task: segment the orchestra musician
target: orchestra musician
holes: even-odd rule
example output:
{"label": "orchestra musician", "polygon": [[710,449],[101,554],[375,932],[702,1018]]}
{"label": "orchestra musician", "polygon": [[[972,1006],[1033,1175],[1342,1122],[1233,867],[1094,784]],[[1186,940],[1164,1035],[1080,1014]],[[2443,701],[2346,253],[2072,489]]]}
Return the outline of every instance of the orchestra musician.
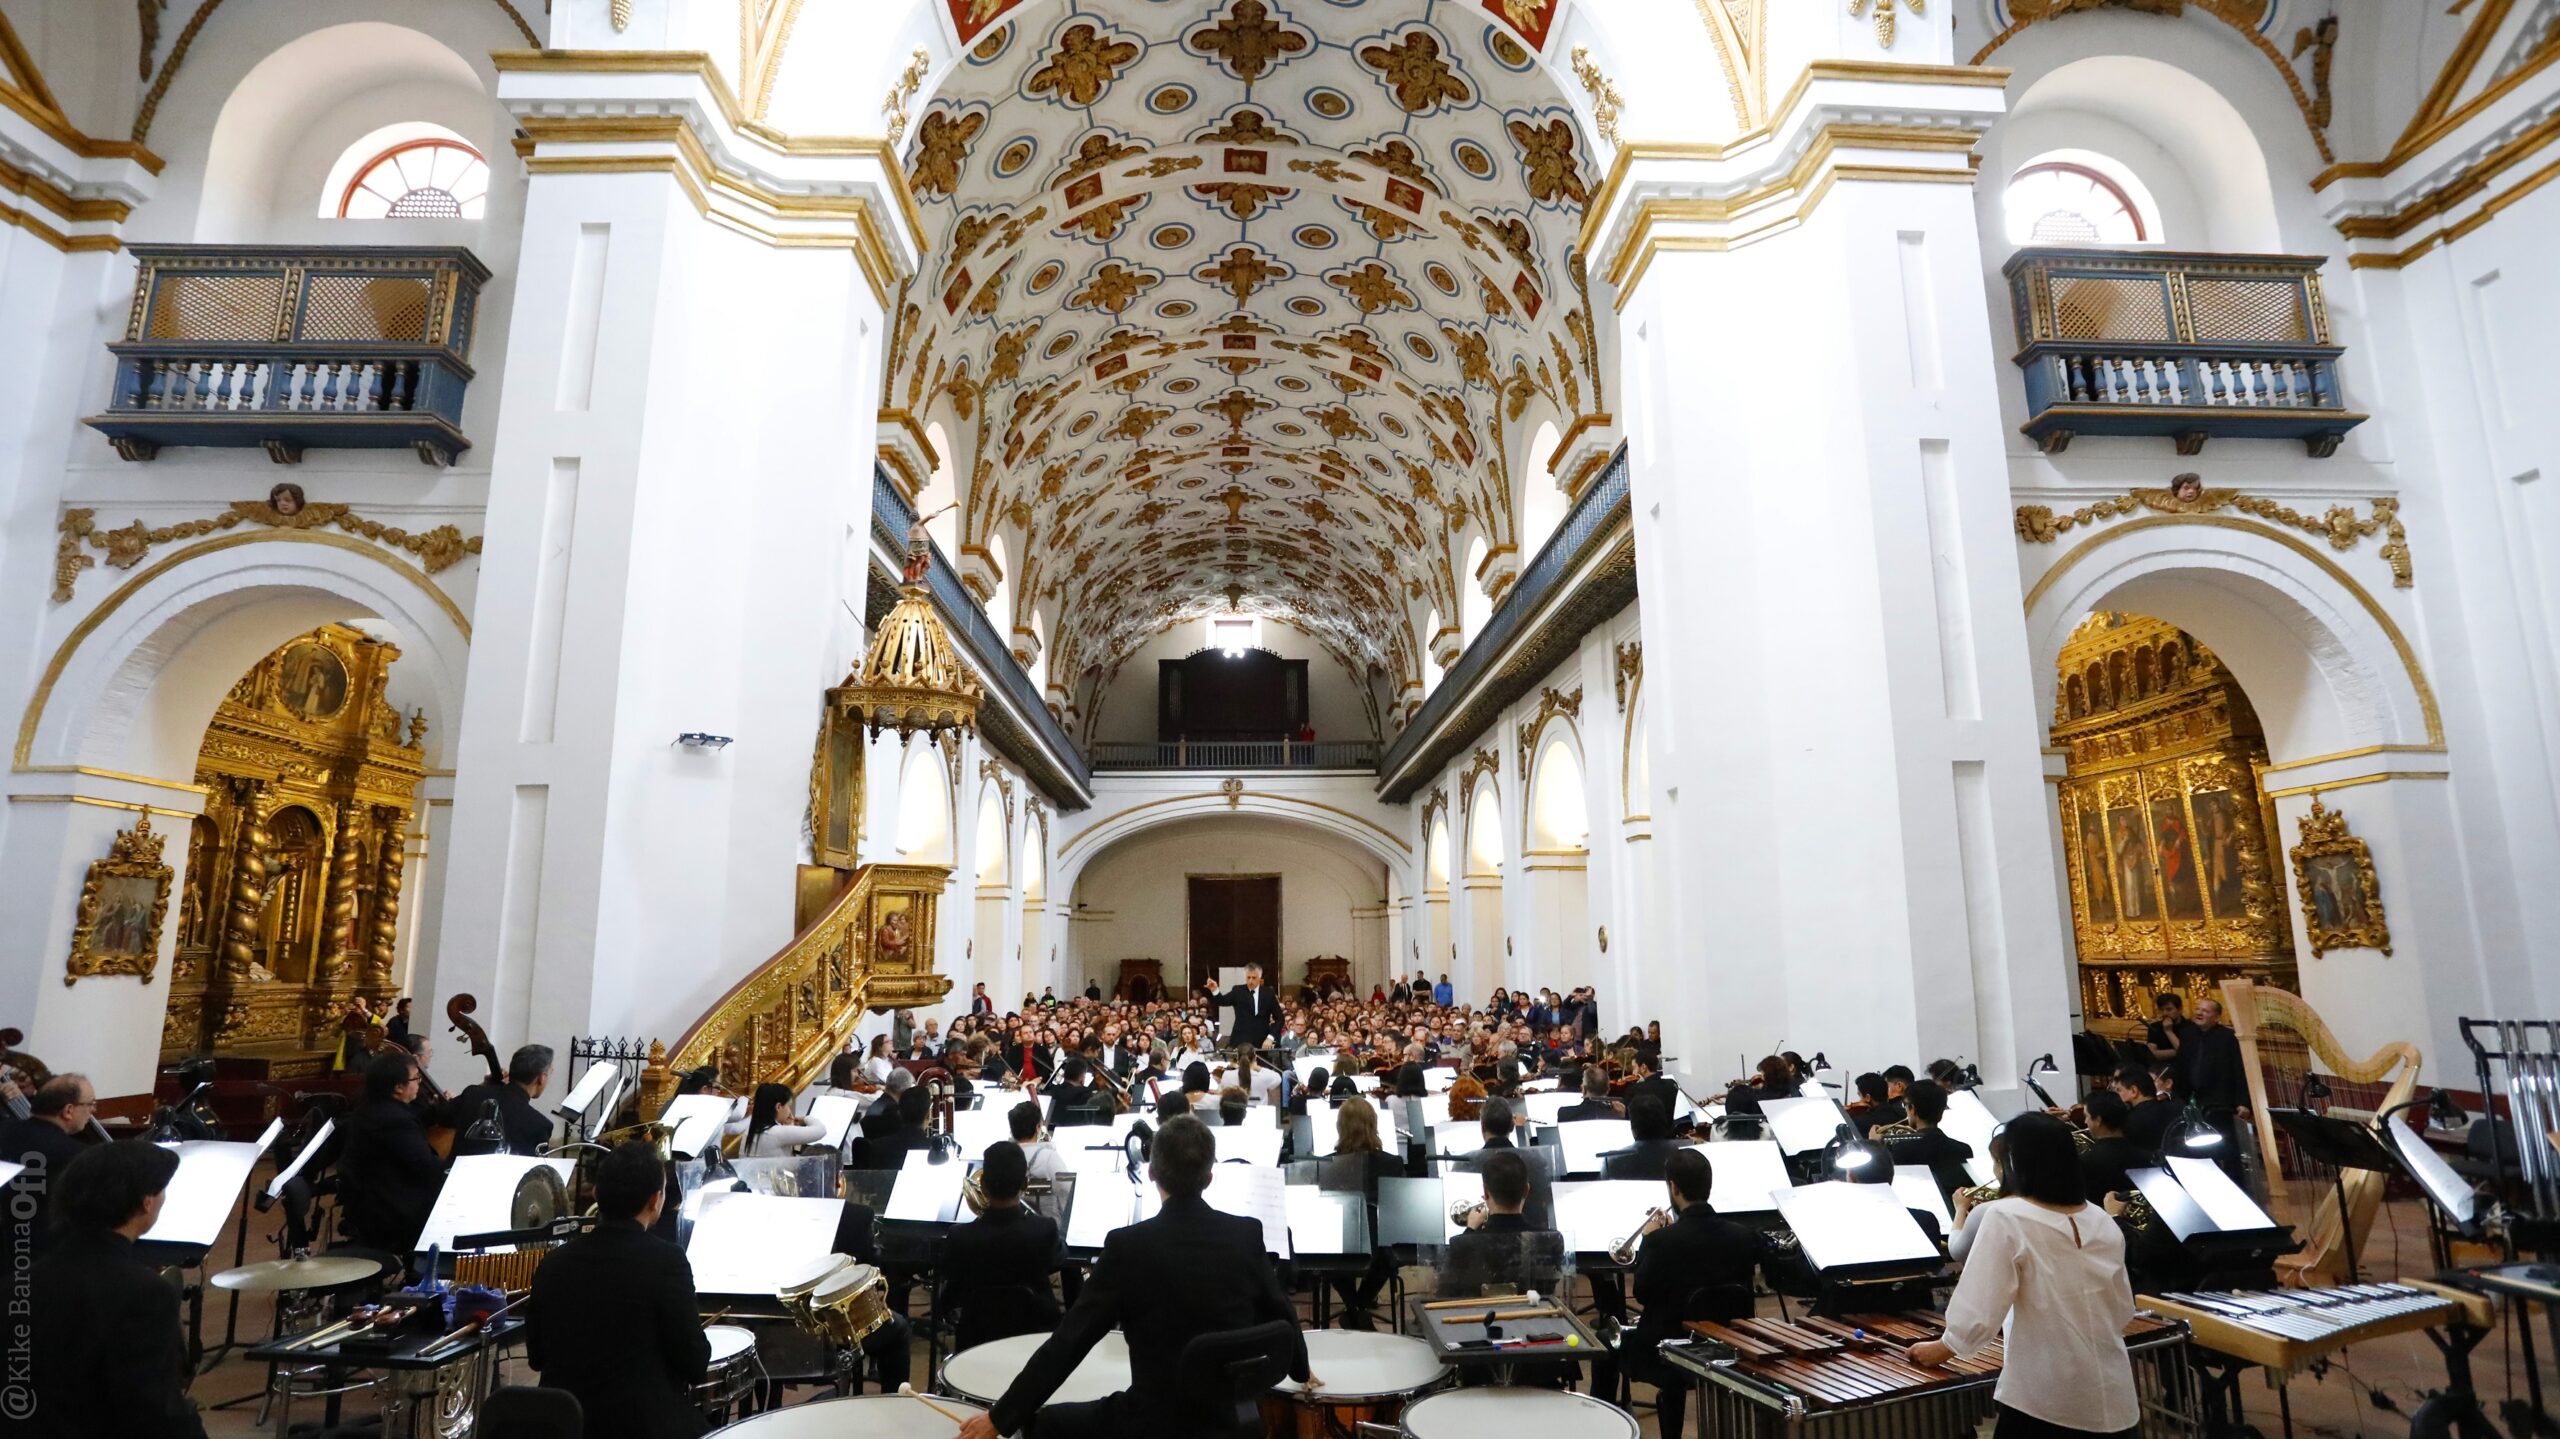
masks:
{"label": "orchestra musician", "polygon": [[1056,1327],[1061,1314],[1048,1280],[1065,1262],[1063,1235],[1055,1220],[1030,1210],[1022,1199],[1030,1174],[1025,1148],[1013,1142],[998,1142],[987,1147],[978,1176],[986,1207],[971,1223],[952,1225],[943,1241],[938,1267],[940,1312],[953,1323],[955,1352],[1019,1334],[1048,1332]]}
{"label": "orchestra musician", "polygon": [[411,1255],[440,1188],[445,1164],[429,1143],[415,1104],[422,1080],[417,1062],[404,1052],[393,1050],[375,1056],[365,1068],[364,1104],[346,1117],[339,1127],[340,1146],[336,1162],[341,1214],[350,1237],[365,1247],[397,1256]]}
{"label": "orchestra musician", "polygon": [[1889,1095],[1888,1081],[1880,1072],[1861,1072],[1854,1080],[1855,1097],[1843,1109],[1862,1137],[1871,1136],[1874,1129],[1883,1124],[1901,1121],[1905,1114],[1902,1106]]}
{"label": "orchestra musician", "polygon": [[28,1099],[29,1114],[0,1128],[0,1158],[26,1167],[6,1187],[8,1211],[0,1217],[0,1259],[12,1258],[22,1246],[39,1254],[48,1241],[45,1223],[49,1196],[67,1166],[89,1146],[77,1137],[90,1123],[97,1105],[94,1090],[84,1074],[58,1073],[44,1081]]}
{"label": "orchestra musician", "polygon": [[1946,1309],[1944,1339],[1913,1345],[1907,1357],[1916,1365],[1938,1367],[2006,1335],[2003,1363],[1993,1396],[1999,1412],[1994,1439],[2050,1439],[2054,1436],[2134,1435],[2141,1416],[2131,1365],[2121,1335],[2135,1312],[2122,1235],[2115,1222],[2086,1200],[2071,1129],[2053,1116],[2033,1112],[2014,1117],[2001,1132],[2001,1198],[1978,1208],[1968,1259]]}
{"label": "orchestra musician", "polygon": [[1450,1241],[1440,1289],[1445,1294],[1516,1292],[1531,1288],[1552,1292],[1564,1261],[1563,1234],[1526,1212],[1533,1190],[1528,1163],[1516,1149],[1506,1148],[1480,1150],[1477,1171],[1482,1177],[1485,1199],[1483,1216]]}
{"label": "orchestra musician", "polygon": [[2118,1068],[2110,1087],[2127,1103],[2128,1109],[2123,1129],[2126,1138],[2145,1152],[2157,1154],[2165,1142],[2168,1130],[2179,1116],[2179,1107],[2161,1095],[2156,1078],[2148,1067],[2138,1063],[2128,1063]]}
{"label": "orchestra musician", "polygon": [[[1751,1285],[1755,1269],[1770,1252],[1769,1240],[1759,1231],[1722,1218],[1711,1208],[1712,1168],[1706,1152],[1680,1148],[1662,1170],[1670,1207],[1649,1217],[1635,1261],[1632,1290],[1642,1312],[1630,1336],[1619,1348],[1627,1379],[1656,1386],[1661,1439],[1680,1439],[1684,1426],[1688,1377],[1658,1356],[1662,1341],[1685,1337],[1684,1321],[1695,1318],[1746,1318],[1752,1314]],[[1595,1371],[1594,1390],[1610,1392],[1605,1360]],[[1690,1300],[1702,1290],[1715,1291],[1694,1308]]]}
{"label": "orchestra musician", "polygon": [[694,1439],[705,1427],[689,1390],[700,1381],[710,1358],[689,1263],[682,1250],[648,1232],[665,1207],[665,1173],[652,1145],[632,1140],[610,1151],[595,1164],[596,1226],[559,1247],[537,1268],[526,1307],[528,1359],[546,1387],[569,1390],[581,1402],[586,1439]]}
{"label": "orchestra musician", "polygon": [[[445,1112],[444,1123],[457,1131],[453,1149],[455,1157],[503,1151],[511,1154],[531,1156],[539,1153],[553,1135],[553,1122],[536,1108],[533,1101],[546,1092],[555,1054],[550,1046],[526,1044],[511,1055],[504,1083],[484,1082],[471,1085],[454,1097]],[[470,1132],[492,1102],[497,1106],[497,1118],[503,1132],[503,1142],[475,1139]]]}
{"label": "orchestra musician", "polygon": [[1008,1112],[1008,1126],[1013,1142],[1021,1151],[1026,1162],[1028,1178],[1047,1183],[1068,1169],[1068,1164],[1053,1144],[1044,1136],[1040,1107],[1035,1101],[1025,1100],[1014,1105]]}
{"label": "orchestra musician", "polygon": [[1919,1080],[1907,1086],[1903,1098],[1909,1112],[1905,1121],[1877,1128],[1875,1138],[1883,1144],[1896,1165],[1927,1165],[1945,1197],[1951,1198],[1970,1183],[1964,1164],[1973,1156],[1970,1145],[1947,1134],[1939,1127],[1948,1103],[1947,1091],[1933,1081]]}
{"label": "orchestra musician", "polygon": [[1059,1127],[1107,1122],[1101,1113],[1096,1092],[1089,1082],[1093,1076],[1087,1061],[1080,1056],[1068,1059],[1061,1070],[1061,1079],[1042,1088],[1041,1094],[1051,1099],[1051,1112]]}
{"label": "orchestra musician", "polygon": [[[961,1439],[988,1439],[1028,1433],[1035,1439],[1115,1439],[1220,1427],[1222,1416],[1187,1414],[1179,1407],[1179,1359],[1185,1345],[1196,1336],[1281,1321],[1296,1327],[1296,1312],[1266,1257],[1259,1222],[1213,1210],[1203,1198],[1217,1158],[1213,1137],[1197,1120],[1169,1120],[1155,1137],[1149,1170],[1162,1201],[1157,1216],[1112,1232],[1075,1305],[989,1413],[973,1416],[960,1428]],[[1048,1405],[1047,1401],[1103,1335],[1117,1327],[1126,1337],[1132,1388],[1086,1403]],[[1292,1344],[1290,1376],[1314,1388],[1302,1340]]]}
{"label": "orchestra musician", "polygon": [[[1382,1178],[1404,1178],[1408,1170],[1400,1154],[1387,1153],[1381,1141],[1377,1111],[1367,1100],[1354,1095],[1343,1100],[1336,1111],[1336,1146],[1333,1154],[1322,1159],[1317,1182],[1321,1189],[1364,1195],[1373,1234],[1376,1230],[1376,1211]],[[1369,1269],[1357,1278],[1338,1274],[1331,1281],[1344,1302],[1344,1328],[1362,1331],[1374,1331],[1377,1296],[1391,1279],[1394,1268],[1392,1250],[1382,1244],[1374,1251]]]}
{"label": "orchestra musician", "polygon": [[32,1392],[12,1387],[10,1398],[31,1400],[31,1412],[10,1405],[9,1418],[32,1421],[29,1431],[43,1439],[203,1439],[203,1424],[185,1389],[190,1372],[173,1290],[136,1251],[136,1241],[154,1225],[178,1163],[175,1153],[151,1143],[89,1145],[51,1179],[54,1234],[31,1272],[22,1323],[30,1336]]}
{"label": "orchestra musician", "polygon": [[754,1089],[747,1115],[727,1120],[723,1132],[740,1136],[739,1156],[743,1158],[788,1158],[801,1146],[818,1142],[825,1134],[825,1125],[808,1122],[789,1108],[793,1097],[787,1085],[763,1082]]}
{"label": "orchestra musician", "polygon": [[1669,1160],[1684,1150],[1674,1137],[1670,1115],[1654,1094],[1639,1094],[1628,1102],[1628,1119],[1633,1143],[1604,1156],[1602,1177],[1607,1180],[1630,1179],[1654,1179],[1664,1177]]}
{"label": "orchestra musician", "polygon": [[1728,1116],[1757,1116],[1762,1114],[1761,1102],[1765,1099],[1797,1097],[1798,1087],[1786,1060],[1782,1056],[1771,1054],[1759,1061],[1753,1075],[1730,1086],[1726,1098]]}
{"label": "orchestra musician", "polygon": [[[1667,1115],[1680,1112],[1681,1094],[1675,1082],[1661,1073],[1658,1059],[1637,1051],[1632,1057],[1631,1066],[1635,1079],[1619,1098],[1630,1105],[1637,1096],[1651,1095],[1661,1102]],[[1756,1102],[1750,1112],[1757,1112]]]}

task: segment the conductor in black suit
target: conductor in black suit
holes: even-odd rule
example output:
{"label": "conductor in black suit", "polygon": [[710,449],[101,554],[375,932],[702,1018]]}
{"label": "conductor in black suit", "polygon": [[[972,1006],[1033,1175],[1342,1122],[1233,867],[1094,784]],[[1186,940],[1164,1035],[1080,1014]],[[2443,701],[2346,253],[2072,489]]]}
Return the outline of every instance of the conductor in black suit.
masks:
{"label": "conductor in black suit", "polygon": [[[1217,1157],[1213,1137],[1203,1124],[1186,1116],[1167,1121],[1155,1139],[1150,1171],[1163,1205],[1156,1217],[1112,1232],[1076,1303],[989,1413],[971,1417],[960,1429],[961,1439],[991,1439],[1028,1432],[1035,1439],[1176,1439],[1225,1431],[1225,1416],[1187,1413],[1179,1402],[1179,1356],[1192,1338],[1281,1320],[1296,1326],[1296,1313],[1265,1254],[1259,1222],[1213,1210],[1203,1198]],[[1114,1327],[1123,1331],[1129,1352],[1132,1388],[1091,1402],[1043,1406],[1094,1345]],[[1310,1378],[1303,1340],[1293,1335],[1289,1374],[1304,1383]]]}
{"label": "conductor in black suit", "polygon": [[30,1277],[24,1323],[32,1360],[32,1394],[15,1375],[7,1397],[30,1404],[5,1406],[9,1419],[32,1421],[24,1431],[48,1439],[114,1435],[121,1439],[204,1439],[203,1423],[184,1389],[188,1370],[175,1292],[136,1252],[135,1241],[157,1221],[166,1188],[179,1166],[175,1153],[149,1143],[119,1143],[87,1148],[51,1178],[54,1233]]}
{"label": "conductor in black suit", "polygon": [[688,1390],[702,1379],[710,1356],[689,1264],[682,1250],[648,1232],[665,1205],[665,1171],[650,1144],[634,1140],[611,1151],[595,1167],[597,1226],[549,1255],[536,1273],[527,1304],[528,1359],[547,1387],[565,1389],[579,1398],[587,1439],[693,1439],[704,1432],[703,1414]]}
{"label": "conductor in black suit", "polygon": [[1263,972],[1259,964],[1247,965],[1243,984],[1227,992],[1219,1001],[1235,1015],[1229,1034],[1231,1044],[1258,1049],[1279,1027],[1277,996],[1263,984]]}

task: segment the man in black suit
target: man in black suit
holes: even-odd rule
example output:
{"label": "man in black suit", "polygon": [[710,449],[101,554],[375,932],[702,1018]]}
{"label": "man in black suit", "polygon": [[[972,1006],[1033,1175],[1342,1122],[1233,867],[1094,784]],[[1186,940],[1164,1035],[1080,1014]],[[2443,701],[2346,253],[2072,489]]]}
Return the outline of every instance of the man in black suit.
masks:
{"label": "man in black suit", "polygon": [[2180,1106],[2159,1096],[2157,1079],[2147,1066],[2129,1063],[2119,1069],[2113,1081],[2113,1090],[2125,1100],[2129,1108],[2123,1127],[2124,1137],[2141,1150],[2157,1155],[2164,1144],[2168,1129],[2180,1115]]}
{"label": "man in black suit", "polygon": [[1484,1220],[1453,1237],[1448,1244],[1438,1292],[1464,1297],[1479,1293],[1517,1292],[1528,1289],[1552,1292],[1559,1283],[1565,1260],[1564,1238],[1549,1222],[1525,1213],[1531,1194],[1530,1167],[1518,1151],[1507,1147],[1480,1152],[1485,1204]]}
{"label": "man in black suit", "polygon": [[[445,1111],[444,1122],[456,1131],[453,1153],[456,1158],[498,1152],[532,1157],[553,1138],[553,1122],[533,1104],[546,1090],[555,1052],[547,1045],[529,1044],[519,1048],[510,1059],[505,1081],[473,1084],[455,1096]],[[471,1132],[494,1102],[502,1137],[500,1142],[474,1136]]]}
{"label": "man in black suit", "polygon": [[[1629,1379],[1657,1386],[1661,1439],[1680,1439],[1685,1416],[1685,1390],[1692,1381],[1658,1356],[1663,1340],[1685,1337],[1684,1321],[1690,1317],[1748,1318],[1752,1307],[1750,1288],[1755,1268],[1768,1251],[1767,1239],[1758,1231],[1721,1218],[1708,1203],[1713,1174],[1706,1154],[1685,1148],[1672,1156],[1663,1173],[1674,1219],[1647,1232],[1638,1251],[1633,1277],[1634,1295],[1643,1312],[1619,1350]],[[1707,1287],[1721,1291],[1715,1298],[1735,1301],[1730,1309],[1715,1313],[1685,1312],[1692,1295]],[[1609,1391],[1605,1365],[1595,1373],[1595,1390]]]}
{"label": "man in black suit", "polygon": [[932,1139],[926,1125],[931,1111],[931,1099],[927,1091],[909,1084],[897,1095],[886,1124],[877,1126],[866,1120],[863,1135],[853,1145],[855,1167],[870,1170],[895,1170],[903,1167],[907,1153],[925,1148]]}
{"label": "man in black suit", "polygon": [[1676,1083],[1660,1073],[1659,1060],[1639,1052],[1633,1062],[1638,1079],[1628,1087],[1624,1100],[1631,1106],[1638,1097],[1651,1096],[1661,1103],[1667,1116],[1679,1113],[1681,1095]]}
{"label": "man in black suit", "polygon": [[2080,1150],[2079,1161],[2085,1192],[2092,1203],[2132,1189],[2130,1169],[2158,1166],[2159,1154],[2145,1151],[2124,1133],[2130,1110],[2120,1094],[2109,1088],[2093,1091],[2084,1102],[2089,1142]]}
{"label": "man in black suit", "polygon": [[1558,1123],[1595,1119],[1614,1119],[1626,1117],[1620,1105],[1609,1097],[1609,1077],[1604,1069],[1596,1065],[1583,1068],[1579,1082],[1580,1101],[1559,1110]]}
{"label": "man in black suit", "polygon": [[1662,1179],[1671,1159],[1685,1150],[1674,1138],[1669,1114],[1653,1094],[1639,1094],[1628,1103],[1628,1114],[1632,1143],[1603,1157],[1602,1179]]}
{"label": "man in black suit", "polygon": [[1247,965],[1243,983],[1225,994],[1218,1002],[1232,1012],[1233,1018],[1228,1033],[1229,1045],[1257,1048],[1269,1037],[1276,1033],[1279,1025],[1277,996],[1263,984],[1263,968],[1258,964]]}
{"label": "man in black suit", "polygon": [[444,1162],[429,1144],[414,1105],[420,1086],[418,1066],[407,1054],[387,1053],[370,1060],[365,1073],[365,1103],[339,1125],[340,1146],[335,1164],[342,1210],[351,1237],[359,1244],[405,1259],[411,1254],[442,1184]]}
{"label": "man in black suit", "polygon": [[[1180,1401],[1179,1357],[1192,1338],[1281,1320],[1295,1327],[1296,1311],[1266,1256],[1259,1222],[1212,1210],[1203,1197],[1217,1158],[1213,1136],[1198,1120],[1170,1119],[1156,1136],[1150,1170],[1162,1202],[1156,1217],[1112,1232],[1077,1302],[990,1412],[967,1420],[959,1439],[991,1439],[1028,1432],[1035,1439],[1124,1439],[1130,1436],[1182,1436],[1226,1432],[1226,1415],[1187,1413]],[[1120,1328],[1129,1350],[1132,1387],[1096,1401],[1048,1406],[1048,1399],[1105,1333]],[[1311,1380],[1302,1339],[1291,1343],[1290,1377]]]}
{"label": "man in black suit", "polygon": [[1895,1165],[1927,1165],[1945,1197],[1952,1198],[1955,1192],[1971,1183],[1965,1165],[1973,1153],[1969,1145],[1946,1134],[1939,1126],[1947,1107],[1947,1091],[1933,1081],[1921,1080],[1910,1084],[1903,1095],[1909,1116],[1901,1123],[1878,1128],[1874,1138],[1883,1142]]}
{"label": "man in black suit", "polygon": [[22,1250],[39,1254],[50,1240],[45,1223],[48,1196],[67,1166],[88,1147],[76,1135],[87,1126],[95,1110],[95,1093],[84,1075],[62,1072],[51,1077],[31,1095],[29,1115],[0,1127],[0,1159],[26,1167],[0,1194],[5,1197],[6,1211],[0,1213],[0,1260],[11,1267],[0,1268],[0,1279],[16,1272],[13,1256]]}
{"label": "man in black suit", "polygon": [[1051,1099],[1050,1115],[1052,1128],[1105,1122],[1107,1118],[1099,1109],[1095,1090],[1090,1084],[1091,1070],[1085,1057],[1075,1057],[1067,1060],[1061,1071],[1061,1079],[1043,1088],[1042,1093]]}
{"label": "man in black suit", "polygon": [[2249,1103],[2245,1060],[2234,1030],[2224,1023],[2221,1001],[2209,997],[2197,1002],[2192,1033],[2182,1044],[2180,1058],[2186,1083],[2197,1106],[2224,1139],[2211,1157],[2236,1179],[2241,1173],[2236,1111]]}
{"label": "man in black suit", "polygon": [[710,1356],[689,1264],[682,1250],[648,1232],[665,1205],[664,1171],[652,1147],[637,1141],[621,1145],[596,1163],[595,1184],[598,1222],[592,1231],[561,1246],[538,1268],[526,1303],[528,1359],[547,1387],[566,1389],[580,1400],[587,1439],[692,1439],[704,1432],[704,1417],[689,1390],[701,1380]]}
{"label": "man in black suit", "polygon": [[954,1323],[954,1351],[1021,1334],[1054,1330],[1061,1315],[1049,1281],[1064,1261],[1063,1237],[1055,1221],[1028,1209],[1021,1199],[1029,1177],[1026,1153],[1018,1143],[1003,1140],[987,1147],[978,1177],[987,1208],[971,1222],[951,1226],[941,1248],[939,1310]]}
{"label": "man in black suit", "polygon": [[28,1431],[42,1439],[201,1439],[206,1431],[185,1390],[188,1368],[175,1293],[136,1252],[135,1242],[157,1220],[167,1187],[179,1164],[175,1154],[154,1144],[128,1143],[89,1146],[50,1180],[55,1231],[30,1276],[24,1324],[32,1338],[32,1391],[13,1382],[5,1411],[11,1420],[32,1420]]}

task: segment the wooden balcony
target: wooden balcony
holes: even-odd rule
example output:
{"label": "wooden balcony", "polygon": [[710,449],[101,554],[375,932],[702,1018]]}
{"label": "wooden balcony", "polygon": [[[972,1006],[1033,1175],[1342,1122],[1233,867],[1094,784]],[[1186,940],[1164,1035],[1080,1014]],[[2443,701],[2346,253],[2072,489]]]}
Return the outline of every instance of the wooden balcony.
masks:
{"label": "wooden balcony", "polygon": [[1091,765],[1097,771],[1160,770],[1255,770],[1301,768],[1375,772],[1381,747],[1370,741],[1302,741],[1286,738],[1257,740],[1177,738],[1173,740],[1096,743],[1090,747]]}
{"label": "wooden balcony", "polygon": [[411,448],[429,464],[448,465],[471,443],[459,427],[479,293],[490,272],[467,249],[438,247],[300,247],[135,245],[139,268],[125,339],[109,345],[118,362],[107,410],[86,420],[128,460],[152,460],[163,446],[261,447],[278,463],[294,463],[310,448]]}
{"label": "wooden balcony", "polygon": [[2168,436],[2180,455],[2194,455],[2211,438],[2293,438],[2315,457],[2327,457],[2364,415],[2343,409],[2336,366],[2343,349],[2331,342],[2316,257],[2037,247],[2020,251],[2007,263],[2029,418],[2021,428],[2046,454],[2060,454],[2077,435]]}

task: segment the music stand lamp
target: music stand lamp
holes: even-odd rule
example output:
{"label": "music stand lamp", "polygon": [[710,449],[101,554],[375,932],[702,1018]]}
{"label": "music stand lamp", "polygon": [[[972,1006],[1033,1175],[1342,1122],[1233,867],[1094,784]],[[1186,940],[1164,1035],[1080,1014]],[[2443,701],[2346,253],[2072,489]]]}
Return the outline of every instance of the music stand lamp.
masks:
{"label": "music stand lamp", "polygon": [[2353,1229],[2345,1185],[2345,1174],[2352,1169],[2390,1174],[2400,1166],[2371,1128],[2304,1108],[2278,1108],[2269,1113],[2276,1126],[2291,1136],[2298,1151],[2307,1157],[2332,1167],[2334,1191],[2337,1197],[2348,1285],[2361,1283],[2358,1267],[2358,1238]]}
{"label": "music stand lamp", "polygon": [[1881,1158],[1875,1146],[1858,1135],[1850,1124],[1844,1122],[1838,1126],[1834,1138],[1823,1147],[1821,1158],[1824,1171],[1846,1177],[1853,1178],[1872,1168]]}
{"label": "music stand lamp", "polygon": [[2210,1157],[2224,1145],[2226,1136],[2206,1118],[2197,1102],[2190,1095],[2180,1116],[2170,1124],[2163,1137],[2163,1153],[2192,1157]]}
{"label": "music stand lamp", "polygon": [[2029,1065],[2023,1077],[2024,1086],[2048,1109],[2059,1107],[2048,1092],[2037,1081],[2039,1074],[2060,1074],[2052,1052],[2046,1052]]}

